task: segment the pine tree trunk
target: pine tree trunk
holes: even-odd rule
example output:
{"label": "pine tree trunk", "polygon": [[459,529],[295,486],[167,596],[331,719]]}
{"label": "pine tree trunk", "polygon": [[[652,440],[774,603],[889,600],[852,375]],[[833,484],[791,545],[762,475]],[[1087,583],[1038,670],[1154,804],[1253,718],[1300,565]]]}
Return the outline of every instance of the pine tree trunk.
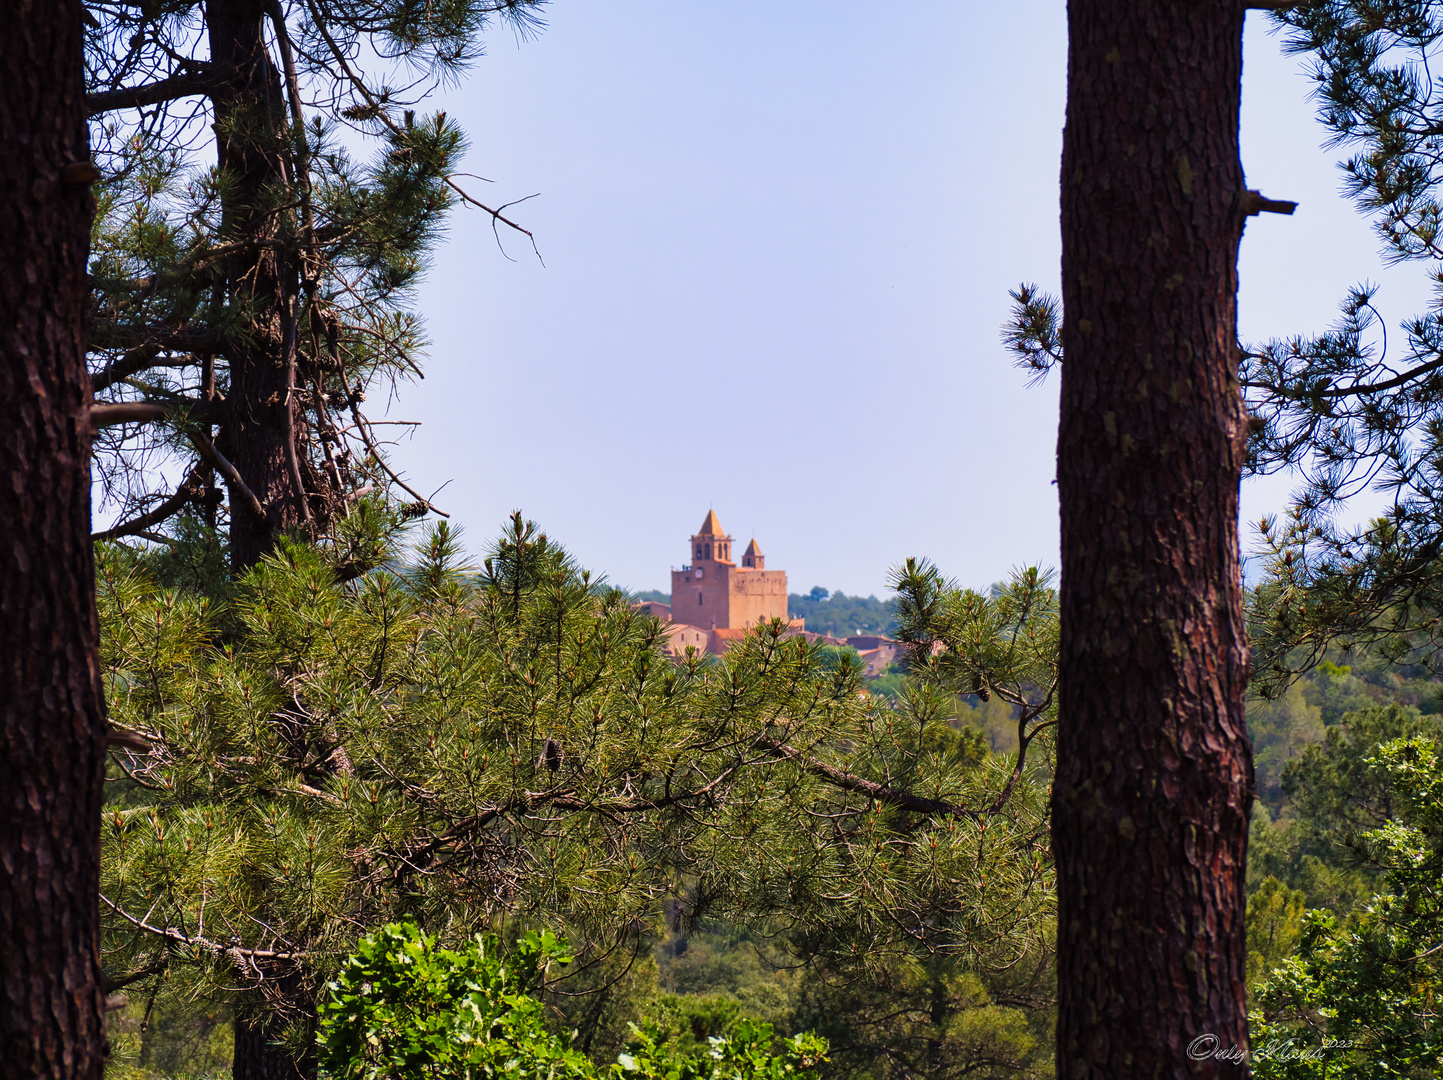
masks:
{"label": "pine tree trunk", "polygon": [[246,333],[226,350],[229,377],[225,423],[219,447],[266,509],[267,520],[259,521],[232,491],[230,495],[232,560],[237,571],[251,567],[271,549],[277,531],[294,528],[302,522],[301,497],[289,474],[287,454],[291,436],[288,359],[283,346],[282,316],[292,290],[290,258],[265,245],[279,237],[280,212],[275,208],[288,184],[282,134],[286,120],[279,75],[265,48],[263,30],[265,4],[257,0],[212,0],[206,11],[212,61],[235,66],[236,77],[228,87],[211,95],[215,108],[219,168],[229,175],[223,203],[223,244],[245,239],[256,245],[235,253],[225,264],[232,301],[245,311]]}
{"label": "pine tree trunk", "polygon": [[[257,520],[231,491],[231,545],[233,567],[240,572],[254,565],[272,548],[277,533],[302,524],[302,495],[289,474],[287,455],[292,438],[289,359],[285,352],[283,317],[293,291],[293,269],[288,256],[267,245],[281,236],[279,204],[290,201],[283,133],[286,117],[279,74],[265,49],[265,0],[211,0],[206,11],[212,61],[236,68],[236,78],[223,90],[213,93],[219,168],[229,176],[223,202],[222,243],[245,239],[254,244],[225,261],[231,301],[243,310],[246,333],[226,349],[228,375],[226,419],[218,446],[268,512],[266,521]],[[293,1058],[282,1041],[285,1023],[274,1011],[234,1021],[233,1080],[301,1080],[314,1074],[314,1060]]]}
{"label": "pine tree trunk", "polygon": [[[299,969],[266,967],[266,997],[253,1004],[251,1011],[239,1011],[234,1024],[233,1080],[311,1080],[317,1074],[316,1034],[318,1027],[316,989]],[[289,1041],[304,1047],[299,1056],[289,1053],[286,1043],[288,1025],[300,1029]]]}
{"label": "pine tree trunk", "polygon": [[90,534],[88,383],[84,363],[85,274],[93,206],[88,183],[80,5],[77,0],[9,0],[0,7],[0,241],[0,535],[0,1063],[3,1075],[40,1079],[101,1077],[105,1049],[98,952],[99,820],[102,798],[105,730]]}
{"label": "pine tree trunk", "polygon": [[1252,771],[1242,709],[1247,667],[1239,574],[1237,511],[1246,422],[1237,383],[1236,262],[1244,215],[1238,139],[1243,5],[1237,0],[1070,0],[1068,104],[1062,170],[1064,349],[1058,458],[1062,540],[1061,707],[1053,834],[1059,881],[1058,1075],[1069,1078],[1243,1076],[1245,1067],[1214,1058],[1192,1060],[1188,1047],[1244,1050],[1244,873]]}
{"label": "pine tree trunk", "polygon": [[273,1016],[261,1017],[252,1024],[237,1018],[234,1029],[234,1050],[231,1080],[309,1080],[316,1075],[316,1065],[313,1056],[299,1062],[287,1052],[282,1042],[283,1028]]}

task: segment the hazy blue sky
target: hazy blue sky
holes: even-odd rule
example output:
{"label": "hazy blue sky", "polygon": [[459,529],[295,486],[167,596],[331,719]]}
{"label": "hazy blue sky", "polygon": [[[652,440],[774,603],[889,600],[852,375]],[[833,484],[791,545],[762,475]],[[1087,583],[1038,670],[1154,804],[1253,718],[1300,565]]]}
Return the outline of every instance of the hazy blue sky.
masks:
{"label": "hazy blue sky", "polygon": [[[390,416],[424,421],[395,457],[424,491],[451,482],[437,499],[480,550],[518,507],[594,569],[624,587],[664,589],[709,506],[741,545],[753,536],[798,592],[815,586],[882,595],[888,569],[908,555],[927,555],[967,584],[986,584],[1020,563],[1058,559],[1054,467],[1056,383],[1029,390],[998,343],[1011,286],[1028,279],[1055,290],[1058,276],[1057,180],[1064,104],[1065,10],[1062,0],[985,4],[919,0],[884,11],[874,4],[555,0],[544,34],[523,42],[498,29],[473,73],[441,102],[470,132],[478,193],[497,203],[539,192],[514,212],[537,236],[543,267],[519,238],[502,235],[510,262],[498,250],[485,215],[460,210],[421,296],[433,342],[425,382],[403,387]],[[1243,143],[1249,185],[1301,204],[1296,216],[1252,218],[1243,244],[1241,314],[1244,338],[1308,331],[1330,322],[1345,288],[1363,277],[1386,283],[1379,302],[1393,322],[1420,307],[1426,283],[1417,269],[1382,271],[1368,226],[1339,198],[1337,173],[1306,98],[1308,84],[1257,12],[1248,14]],[[1245,490],[1248,518],[1280,505],[1288,486],[1275,480]]]}

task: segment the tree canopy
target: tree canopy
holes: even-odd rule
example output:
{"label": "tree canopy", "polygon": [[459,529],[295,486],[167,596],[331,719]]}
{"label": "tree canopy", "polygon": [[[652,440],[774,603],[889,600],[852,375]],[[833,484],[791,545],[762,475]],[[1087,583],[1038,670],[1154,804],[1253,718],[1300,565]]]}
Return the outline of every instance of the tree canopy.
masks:
{"label": "tree canopy", "polygon": [[97,405],[96,462],[103,503],[123,514],[102,536],[147,535],[187,508],[229,528],[234,564],[247,569],[288,529],[331,540],[361,492],[398,493],[392,513],[417,517],[432,509],[428,497],[406,483],[385,460],[386,426],[368,419],[361,405],[378,386],[420,376],[424,334],[413,293],[452,206],[461,200],[489,214],[497,226],[524,233],[502,210],[478,203],[456,176],[466,140],[455,118],[417,111],[430,89],[461,74],[481,54],[481,36],[496,18],[527,32],[535,28],[540,0],[386,0],[362,4],[328,0],[183,0],[119,5],[86,3],[86,76],[94,155],[101,177],[91,265],[90,372]]}
{"label": "tree canopy", "polygon": [[[664,910],[684,925],[715,915],[768,927],[798,953],[849,966],[881,962],[889,953],[939,950],[999,971],[1036,950],[1050,924],[1044,789],[1020,762],[958,753],[936,701],[920,694],[895,703],[861,694],[856,665],[831,666],[780,622],[761,627],[720,660],[666,658],[661,625],[575,565],[560,547],[517,516],[480,569],[460,563],[455,536],[443,524],[422,540],[415,554],[345,583],[321,550],[288,542],[220,596],[159,584],[156,570],[179,574],[173,552],[140,560],[115,547],[101,551],[102,651],[114,719],[135,740],[115,756],[104,823],[106,932],[112,987],[156,988],[160,979],[234,1001],[241,1019],[236,1038],[283,1046],[302,1064],[321,986],[363,928],[403,917],[452,936],[510,926],[549,926],[573,940],[582,970],[635,952]],[[993,686],[1017,677],[984,646],[975,659]]]}

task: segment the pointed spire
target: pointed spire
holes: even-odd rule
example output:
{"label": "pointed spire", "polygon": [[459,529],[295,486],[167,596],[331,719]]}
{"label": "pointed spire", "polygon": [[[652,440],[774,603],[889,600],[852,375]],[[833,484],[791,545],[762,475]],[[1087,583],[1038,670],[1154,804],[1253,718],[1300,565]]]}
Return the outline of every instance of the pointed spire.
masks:
{"label": "pointed spire", "polygon": [[755,538],[752,538],[744,553],[744,557],[754,557],[763,555],[759,547]]}
{"label": "pointed spire", "polygon": [[709,510],[707,515],[697,535],[700,536],[723,536],[724,534],[714,510]]}

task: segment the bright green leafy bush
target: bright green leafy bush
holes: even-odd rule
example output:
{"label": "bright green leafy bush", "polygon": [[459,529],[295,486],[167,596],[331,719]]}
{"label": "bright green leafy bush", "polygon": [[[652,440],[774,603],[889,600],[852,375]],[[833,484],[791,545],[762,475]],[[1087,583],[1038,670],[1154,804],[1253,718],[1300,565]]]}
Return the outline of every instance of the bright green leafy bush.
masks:
{"label": "bright green leafy bush", "polygon": [[725,1036],[711,1038],[702,1053],[682,1053],[653,1029],[638,1030],[616,1063],[603,1071],[572,1046],[570,1037],[548,1030],[544,1007],[536,996],[549,966],[569,964],[571,958],[564,945],[547,932],[528,932],[508,954],[500,949],[495,936],[478,937],[467,950],[444,949],[410,923],[396,923],[364,937],[328,987],[329,997],[320,1010],[320,1063],[323,1075],[338,1080],[477,1080],[500,1076],[521,1080],[700,1080],[806,1080],[826,1057],[826,1041],[807,1034],[774,1041],[770,1025],[743,1019]]}
{"label": "bright green leafy bush", "polygon": [[1397,739],[1381,747],[1370,761],[1376,780],[1387,784],[1392,802],[1390,819],[1353,839],[1359,853],[1383,871],[1387,887],[1349,921],[1321,909],[1305,914],[1298,953],[1279,967],[1257,992],[1260,1008],[1251,1019],[1255,1074],[1262,1080],[1369,1080],[1376,1077],[1433,1077],[1443,1072],[1443,1031],[1437,1020],[1438,1003],[1443,997],[1443,779],[1437,748],[1428,738]]}

